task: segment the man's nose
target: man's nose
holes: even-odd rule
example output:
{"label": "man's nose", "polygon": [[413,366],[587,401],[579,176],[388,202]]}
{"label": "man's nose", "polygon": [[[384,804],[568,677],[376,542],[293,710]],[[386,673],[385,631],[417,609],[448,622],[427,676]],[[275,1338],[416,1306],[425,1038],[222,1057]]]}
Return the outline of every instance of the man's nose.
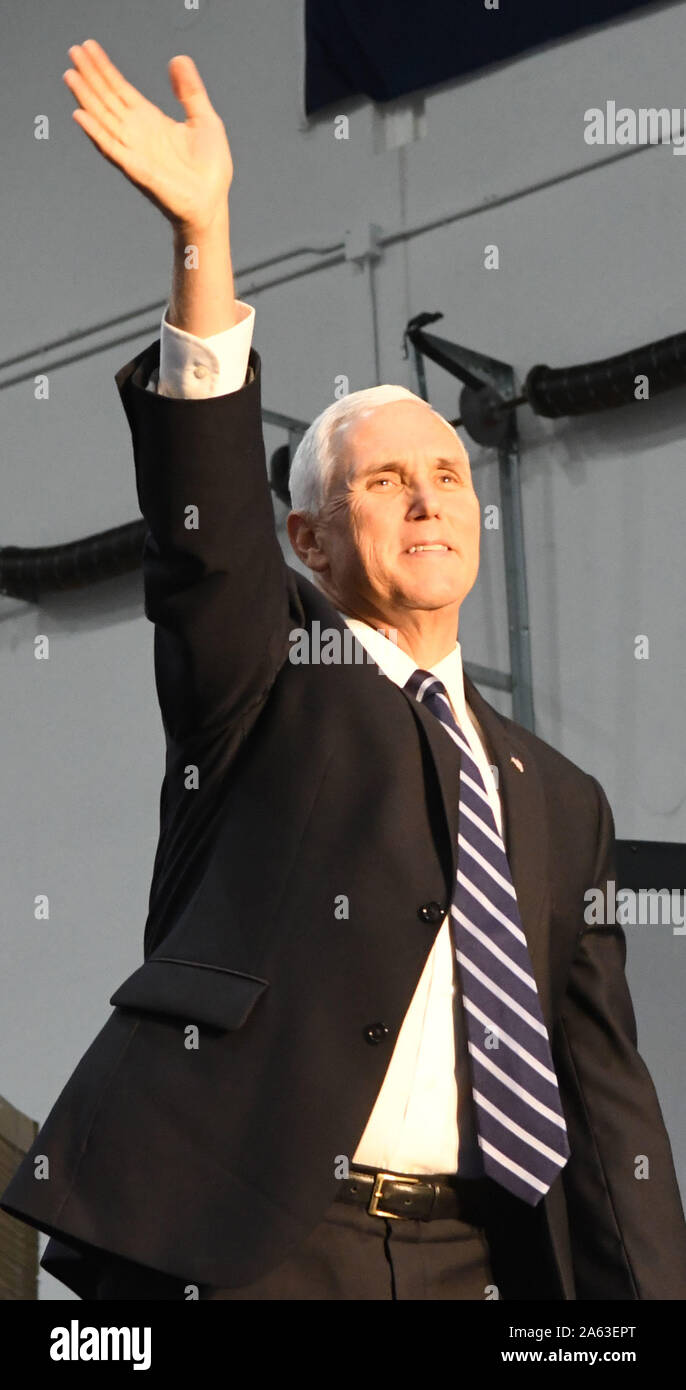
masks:
{"label": "man's nose", "polygon": [[439,489],[432,482],[424,481],[415,483],[411,490],[410,501],[408,510],[411,515],[439,515],[441,510],[441,497]]}

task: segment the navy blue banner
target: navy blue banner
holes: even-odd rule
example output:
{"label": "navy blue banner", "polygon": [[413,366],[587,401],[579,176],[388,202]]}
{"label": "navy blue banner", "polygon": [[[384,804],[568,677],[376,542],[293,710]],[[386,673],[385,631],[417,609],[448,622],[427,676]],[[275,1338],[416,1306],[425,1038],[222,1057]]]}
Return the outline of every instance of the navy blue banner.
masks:
{"label": "navy blue banner", "polygon": [[641,8],[658,8],[654,0],[511,0],[500,0],[500,9],[485,9],[490,0],[305,0],[306,41],[305,109],[308,116],[321,108],[361,94],[381,102],[449,80],[588,27],[606,24],[619,16]]}

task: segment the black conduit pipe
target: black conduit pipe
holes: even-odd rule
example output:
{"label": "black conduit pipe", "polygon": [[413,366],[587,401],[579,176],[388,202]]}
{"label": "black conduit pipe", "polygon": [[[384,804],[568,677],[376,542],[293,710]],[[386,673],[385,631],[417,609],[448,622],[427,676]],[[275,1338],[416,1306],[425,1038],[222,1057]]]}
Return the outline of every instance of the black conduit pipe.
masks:
{"label": "black conduit pipe", "polygon": [[608,359],[568,368],[552,369],[543,365],[534,366],[526,376],[525,391],[528,404],[536,414],[551,418],[586,414],[630,403],[636,399],[636,376],[647,376],[650,397],[686,384],[686,333],[680,333]]}

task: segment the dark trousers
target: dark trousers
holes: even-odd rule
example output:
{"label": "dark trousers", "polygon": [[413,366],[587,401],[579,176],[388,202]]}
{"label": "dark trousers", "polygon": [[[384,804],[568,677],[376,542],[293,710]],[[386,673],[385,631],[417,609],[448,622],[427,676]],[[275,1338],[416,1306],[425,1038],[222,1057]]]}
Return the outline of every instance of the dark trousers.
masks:
{"label": "dark trousers", "polygon": [[234,1289],[192,1284],[115,1257],[109,1259],[103,1269],[95,1297],[104,1300],[340,1300],[480,1300],[497,1297],[487,1238],[483,1229],[453,1218],[422,1221],[369,1216],[364,1207],[351,1206],[335,1201],[306,1240],[279,1265],[253,1284]]}

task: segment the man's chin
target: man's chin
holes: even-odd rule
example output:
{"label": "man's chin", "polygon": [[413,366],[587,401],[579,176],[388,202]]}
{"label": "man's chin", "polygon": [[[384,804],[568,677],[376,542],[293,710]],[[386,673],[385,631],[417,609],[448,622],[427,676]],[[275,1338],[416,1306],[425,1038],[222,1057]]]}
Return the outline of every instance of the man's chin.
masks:
{"label": "man's chin", "polygon": [[453,606],[458,608],[463,598],[462,591],[456,591],[453,587],[439,584],[429,585],[404,586],[402,590],[398,595],[398,606],[421,611],[433,611]]}

